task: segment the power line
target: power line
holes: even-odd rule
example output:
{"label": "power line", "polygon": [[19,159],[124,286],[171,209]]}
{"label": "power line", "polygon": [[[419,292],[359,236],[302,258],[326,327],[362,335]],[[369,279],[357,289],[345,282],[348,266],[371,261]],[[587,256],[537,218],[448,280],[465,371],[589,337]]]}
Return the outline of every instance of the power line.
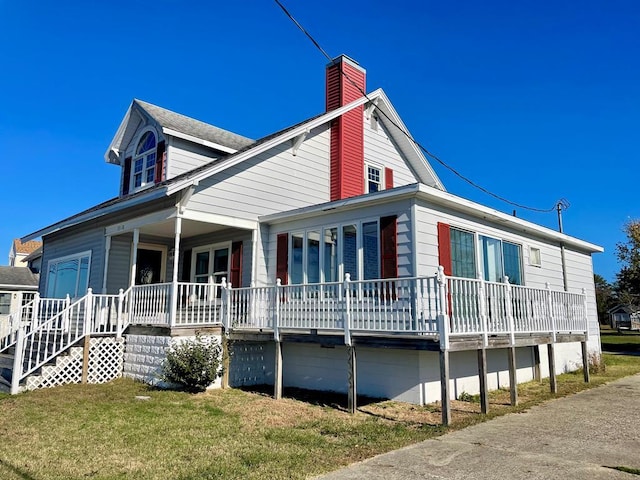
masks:
{"label": "power line", "polygon": [[[378,113],[382,114],[387,120],[412,142],[428,157],[434,160],[450,171],[458,177],[475,188],[490,196],[510,205],[523,209],[536,212],[547,213],[556,210],[557,202],[551,208],[543,209],[531,207],[514,202],[491,191],[481,186],[459,172],[430,151],[419,142],[412,137],[408,132],[387,115],[384,111],[377,109]],[[307,37],[322,54],[326,57],[330,63],[333,59],[322,47],[308,31],[300,24],[279,0],[274,0],[276,4],[280,7],[285,14]],[[365,91],[339,66],[340,74],[347,80],[371,103],[371,100]]]}

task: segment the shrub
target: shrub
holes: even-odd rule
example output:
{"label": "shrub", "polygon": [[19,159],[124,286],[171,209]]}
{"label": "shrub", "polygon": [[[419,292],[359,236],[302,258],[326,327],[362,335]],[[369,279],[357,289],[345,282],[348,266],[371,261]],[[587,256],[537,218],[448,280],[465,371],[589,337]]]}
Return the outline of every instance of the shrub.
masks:
{"label": "shrub", "polygon": [[179,385],[189,392],[202,392],[221,375],[221,355],[222,349],[219,343],[213,338],[203,338],[197,334],[195,339],[183,341],[173,346],[167,353],[166,359],[163,364],[162,379],[166,382]]}

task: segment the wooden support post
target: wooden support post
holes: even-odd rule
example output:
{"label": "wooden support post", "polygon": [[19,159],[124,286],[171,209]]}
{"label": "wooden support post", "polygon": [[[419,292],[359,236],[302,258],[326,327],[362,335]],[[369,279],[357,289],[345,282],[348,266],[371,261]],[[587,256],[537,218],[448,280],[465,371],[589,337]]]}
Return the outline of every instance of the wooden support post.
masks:
{"label": "wooden support post", "polygon": [[84,336],[83,354],[83,358],[81,380],[81,384],[86,384],[88,381],[89,359],[90,353],[90,335],[88,334]]}
{"label": "wooden support post", "polygon": [[478,357],[478,371],[479,377],[480,393],[481,413],[487,414],[489,409],[488,387],[487,376],[487,364],[486,349],[482,348],[477,351]]}
{"label": "wooden support post", "polygon": [[540,359],[540,354],[539,347],[538,345],[534,345],[533,347],[532,345],[533,357],[533,370],[534,380],[537,381],[541,381],[542,377],[541,378]]}
{"label": "wooden support post", "polygon": [[517,378],[516,352],[515,347],[512,346],[508,348],[509,377],[510,385],[510,401],[512,406],[518,405]]}
{"label": "wooden support post", "polygon": [[354,414],[357,409],[357,381],[356,358],[356,354],[355,347],[352,345],[347,348],[348,350],[348,409],[349,413]]}
{"label": "wooden support post", "polygon": [[221,386],[224,390],[229,387],[229,369],[230,365],[229,344],[229,339],[223,335],[222,340],[222,369],[223,369],[221,382]]}
{"label": "wooden support post", "polygon": [[277,340],[275,343],[275,367],[274,390],[274,399],[278,400],[282,398],[282,346],[281,341]]}
{"label": "wooden support post", "polygon": [[582,350],[583,372],[585,384],[590,382],[590,380],[589,361],[587,349],[587,342],[582,340],[581,344]]}
{"label": "wooden support post", "polygon": [[449,375],[449,350],[440,350],[440,356],[441,394],[442,416],[442,424],[446,426],[450,424],[451,418],[451,405],[450,398]]}
{"label": "wooden support post", "polygon": [[548,359],[549,369],[550,387],[550,391],[555,394],[558,392],[557,386],[556,375],[555,362],[554,343],[548,343],[547,346]]}

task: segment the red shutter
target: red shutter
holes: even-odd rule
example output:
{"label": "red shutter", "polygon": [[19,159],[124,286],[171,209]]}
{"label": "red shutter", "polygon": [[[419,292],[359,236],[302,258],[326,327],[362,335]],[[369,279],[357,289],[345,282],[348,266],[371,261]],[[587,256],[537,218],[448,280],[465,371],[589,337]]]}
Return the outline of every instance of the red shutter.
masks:
{"label": "red shutter", "polygon": [[391,168],[385,168],[385,174],[384,172],[385,178],[385,189],[390,189],[394,188],[394,184],[393,171]]}
{"label": "red shutter", "polygon": [[381,255],[381,278],[398,278],[397,238],[397,218],[394,214],[394,216],[381,217],[380,223]]}
{"label": "red shutter", "polygon": [[450,234],[450,225],[438,222],[437,226],[438,232],[438,242],[439,264],[444,267],[444,273],[447,275],[452,275],[452,269],[451,245]]}
{"label": "red shutter", "polygon": [[242,287],[242,267],[243,245],[242,240],[237,242],[233,242],[231,248],[231,263],[230,280],[232,287]]}
{"label": "red shutter", "polygon": [[163,181],[164,177],[165,155],[166,157],[165,150],[165,141],[160,141],[157,146],[156,158],[155,175],[154,182],[159,183]]}
{"label": "red shutter", "polygon": [[282,285],[288,285],[288,233],[282,233],[277,235],[276,270],[276,278],[280,278]]}
{"label": "red shutter", "polygon": [[131,167],[132,157],[126,157],[124,163],[124,168],[122,186],[122,195],[126,195],[129,193],[130,181]]}

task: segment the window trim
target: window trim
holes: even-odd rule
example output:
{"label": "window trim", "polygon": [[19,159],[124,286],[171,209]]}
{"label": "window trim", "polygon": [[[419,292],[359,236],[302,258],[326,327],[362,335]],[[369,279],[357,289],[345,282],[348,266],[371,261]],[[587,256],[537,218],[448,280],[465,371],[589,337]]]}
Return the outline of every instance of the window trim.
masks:
{"label": "window trim", "polygon": [[215,271],[212,271],[213,267],[214,256],[212,255],[213,251],[227,248],[228,252],[227,270],[227,274],[226,278],[227,282],[230,280],[231,268],[232,245],[232,241],[225,241],[192,248],[191,263],[190,282],[195,284],[196,267],[195,269],[196,264],[197,254],[206,251],[210,253],[209,258],[209,262],[207,270],[208,279],[208,283],[213,283],[211,282],[215,275]]}
{"label": "window trim", "polygon": [[[76,253],[54,258],[47,261],[45,287],[44,291],[48,293],[50,281],[50,268],[53,263],[60,263],[75,259],[79,259],[79,265],[83,257],[88,257],[87,279],[85,288],[84,288],[85,296],[89,287],[91,271],[91,266],[92,250]],[[78,291],[79,293],[79,277],[76,277],[75,296],[70,295],[71,298],[79,298]]]}

